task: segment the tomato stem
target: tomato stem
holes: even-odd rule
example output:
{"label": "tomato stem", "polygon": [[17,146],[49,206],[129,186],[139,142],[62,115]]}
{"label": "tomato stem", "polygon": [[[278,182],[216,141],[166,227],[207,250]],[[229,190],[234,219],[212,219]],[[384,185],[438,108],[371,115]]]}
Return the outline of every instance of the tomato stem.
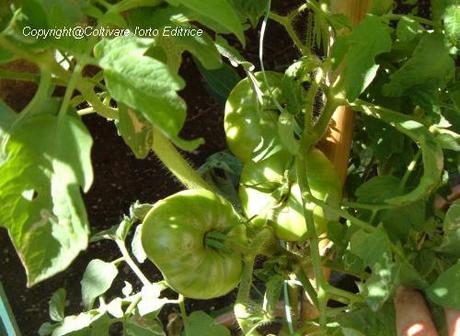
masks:
{"label": "tomato stem", "polygon": [[234,313],[237,320],[238,324],[242,330],[245,335],[258,335],[257,331],[255,331],[254,324],[251,320],[250,297],[250,290],[252,285],[253,275],[253,271],[255,256],[253,255],[245,255],[243,262],[243,271],[242,273],[239,287],[236,301],[234,305]]}
{"label": "tomato stem", "polygon": [[122,240],[117,239],[115,241],[124,259],[124,260],[136,275],[141,281],[142,282],[144,286],[149,286],[152,284],[151,283],[146,277],[131,257],[127,249],[124,241]]}
{"label": "tomato stem", "polygon": [[186,310],[185,303],[185,299],[183,295],[181,294],[179,294],[178,302],[182,318],[184,327],[185,336],[191,336],[189,329],[188,322],[188,316]]}
{"label": "tomato stem", "polygon": [[212,191],[212,189],[197,172],[190,165],[166,137],[162,133],[158,128],[154,128],[153,133],[153,143],[152,148],[154,152],[161,161],[181,183],[189,189],[206,189]]}
{"label": "tomato stem", "polygon": [[305,157],[310,150],[311,146],[305,133],[303,134],[301,141],[301,149],[302,149],[296,157],[296,171],[299,184],[301,191],[304,217],[310,237],[310,247],[312,263],[316,281],[317,298],[318,304],[320,328],[324,330],[327,322],[326,308],[328,297],[325,289],[327,284],[321,266],[321,256],[319,250],[319,241],[315,226],[312,212],[308,210],[308,201],[307,196],[311,195],[311,193],[307,177],[309,173],[306,168]]}

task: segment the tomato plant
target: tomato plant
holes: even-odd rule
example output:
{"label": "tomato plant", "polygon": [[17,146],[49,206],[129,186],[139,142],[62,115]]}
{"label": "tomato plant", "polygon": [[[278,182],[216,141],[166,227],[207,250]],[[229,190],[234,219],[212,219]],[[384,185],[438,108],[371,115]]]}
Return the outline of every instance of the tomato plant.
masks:
{"label": "tomato plant", "polygon": [[[430,16],[424,3],[390,1],[300,0],[281,15],[270,0],[90,0],[68,1],[23,0],[0,3],[0,78],[32,82],[38,87],[33,98],[17,112],[0,99],[0,226],[6,229],[24,267],[29,288],[66,270],[80,253],[99,240],[113,241],[121,255],[110,262],[98,257],[89,262],[81,281],[82,312],[66,316],[66,289],[58,289],[50,300],[50,320],[40,328],[39,335],[109,335],[116,327],[129,335],[228,335],[232,324],[239,325],[235,333],[259,336],[275,325],[278,335],[395,335],[410,329],[415,310],[423,327],[451,336],[453,327],[460,319],[460,244],[459,200],[460,102],[459,67],[460,9],[456,0],[430,1]],[[99,232],[89,222],[83,196],[92,187],[94,171],[91,156],[93,138],[83,121],[90,113],[111,122],[137,159],[144,159],[152,152],[185,189],[149,204],[134,203],[118,225]],[[200,169],[194,169],[181,151],[196,151],[204,140],[181,133],[187,117],[187,103],[182,92],[187,84],[180,69],[184,52],[194,61],[211,94],[224,103],[219,109],[229,151],[214,154]],[[282,31],[295,49],[287,62],[273,62],[267,47],[267,26]],[[228,294],[226,310],[217,312],[189,311],[189,299],[209,300]],[[37,73],[10,70],[9,62],[17,60],[34,63]],[[119,271],[125,263],[140,283],[117,285],[127,275]],[[171,312],[178,304],[179,322],[165,324],[161,309]],[[150,266],[161,272],[161,280],[146,275],[144,269]],[[407,293],[418,297],[408,304]]]}

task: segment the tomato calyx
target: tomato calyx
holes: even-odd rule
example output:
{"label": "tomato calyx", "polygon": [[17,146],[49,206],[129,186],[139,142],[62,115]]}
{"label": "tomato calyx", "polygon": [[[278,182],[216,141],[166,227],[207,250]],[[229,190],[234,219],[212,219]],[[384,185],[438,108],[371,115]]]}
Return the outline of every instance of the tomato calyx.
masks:
{"label": "tomato calyx", "polygon": [[226,243],[228,236],[225,234],[218,231],[208,231],[203,237],[203,244],[208,248],[221,252],[229,254],[233,252],[231,250],[230,248]]}

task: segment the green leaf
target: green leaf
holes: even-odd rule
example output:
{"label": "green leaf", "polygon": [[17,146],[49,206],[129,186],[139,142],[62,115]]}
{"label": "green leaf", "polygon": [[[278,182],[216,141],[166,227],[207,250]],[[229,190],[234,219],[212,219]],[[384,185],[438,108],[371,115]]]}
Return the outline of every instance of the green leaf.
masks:
{"label": "green leaf", "polygon": [[277,274],[276,274],[270,278],[270,279],[266,284],[266,290],[264,295],[263,308],[264,311],[270,315],[268,316],[276,317],[275,313],[276,307],[279,301],[281,293],[283,289],[284,281],[283,277]]}
{"label": "green leaf", "polygon": [[184,87],[184,82],[182,78],[171,71],[167,65],[150,57],[144,56],[145,52],[151,46],[153,41],[149,39],[143,39],[131,36],[125,36],[110,40],[104,39],[95,46],[95,55],[104,71],[104,77],[110,94],[117,100],[138,111],[142,116],[168,136],[174,143],[183,149],[192,150],[200,144],[202,140],[187,141],[179,138],[178,134],[184,123],[186,114],[184,101],[176,93]]}
{"label": "green leaf", "polygon": [[443,36],[436,33],[427,34],[420,40],[411,57],[407,62],[395,72],[390,75],[390,82],[383,86],[383,93],[388,96],[402,96],[408,93],[409,90],[415,87],[422,87],[426,86],[435,90],[445,87],[446,83],[454,76],[455,65],[453,60],[449,55],[448,51],[444,44]]}
{"label": "green leaf", "polygon": [[191,37],[185,36],[177,36],[172,38],[174,43],[179,46],[184,50],[189,51],[192,55],[196,57],[204,68],[211,70],[220,68],[222,65],[222,61],[219,53],[215,45],[208,34],[205,33],[201,36],[195,36]]}
{"label": "green leaf", "polygon": [[240,17],[243,22],[248,20],[255,29],[258,21],[263,15],[266,9],[268,4],[268,0],[230,0],[230,2],[235,9],[237,10]]}
{"label": "green leaf", "polygon": [[233,88],[241,79],[238,73],[229,65],[225,63],[219,68],[211,70],[204,68],[200,63],[195,61],[198,69],[206,82],[210,92],[217,100],[223,107],[230,93]]}
{"label": "green leaf", "polygon": [[430,300],[437,304],[441,305],[442,307],[446,307],[458,310],[460,309],[460,261],[457,261],[457,263],[443,272],[439,276],[433,284],[428,288],[427,293]]}
{"label": "green leaf", "polygon": [[394,176],[386,175],[381,176],[377,176],[372,178],[359,186],[356,191],[355,194],[359,202],[378,203],[384,202],[386,199],[401,194],[397,191],[400,189],[400,180]]}
{"label": "green leaf", "polygon": [[372,5],[369,11],[369,13],[377,15],[383,15],[389,12],[393,7],[396,1],[392,0],[375,0],[377,1],[372,1]]}
{"label": "green leaf", "polygon": [[342,328],[348,328],[347,333],[343,332],[345,336],[371,336],[382,336],[397,335],[396,330],[395,313],[393,305],[388,303],[383,306],[379,311],[375,312],[366,307],[360,308],[349,312],[343,313],[336,318],[337,321]]}
{"label": "green leaf", "polygon": [[81,281],[82,299],[84,305],[87,309],[91,309],[93,305],[96,298],[106,292],[111,286],[113,281],[118,274],[118,270],[114,264],[105,262],[99,259],[93,259],[88,265],[84,273]]}
{"label": "green leaf", "polygon": [[299,141],[295,137],[294,131],[295,127],[295,120],[294,115],[290,113],[287,110],[283,110],[278,119],[278,134],[283,145],[291,154],[296,155],[299,149]]}
{"label": "green leaf", "polygon": [[125,142],[131,149],[135,155],[136,158],[143,159],[147,156],[152,146],[153,138],[153,132],[151,124],[145,120],[146,119],[136,111],[119,102],[118,106],[119,110],[119,118],[116,124],[119,133]]}
{"label": "green leaf", "polygon": [[422,32],[423,32],[423,27],[416,21],[408,17],[402,17],[399,21],[397,25],[396,32],[398,41],[402,43],[408,43],[412,41]]}
{"label": "green leaf", "polygon": [[373,311],[379,310],[384,303],[392,296],[398,285],[399,268],[397,264],[393,262],[391,256],[385,254],[381,260],[381,261],[374,264],[371,269],[371,275],[367,280],[365,284],[366,298],[366,302]]}
{"label": "green leaf", "polygon": [[153,205],[148,203],[141,203],[137,201],[131,205],[129,211],[130,217],[133,221],[137,220],[139,221],[143,221],[148,212],[152,209]]}
{"label": "green leaf", "polygon": [[153,313],[158,314],[158,313],[165,303],[166,303],[167,299],[161,298],[163,299],[159,299],[162,289],[160,285],[154,283],[148,286],[144,286],[141,291],[141,299],[137,306],[138,311],[140,316],[144,316]]}
{"label": "green leaf", "polygon": [[50,300],[49,305],[49,315],[51,319],[52,320],[58,322],[63,320],[65,316],[66,295],[66,291],[63,287],[54,292]]}
{"label": "green leaf", "polygon": [[444,25],[447,36],[454,45],[460,46],[460,8],[458,4],[452,5],[447,8],[444,14]]}
{"label": "green leaf", "polygon": [[16,119],[17,115],[7,104],[0,99],[0,141],[9,131],[11,127]]}
{"label": "green leaf", "polygon": [[90,156],[92,140],[86,128],[79,118],[64,113],[60,118],[49,114],[42,114],[24,120],[11,133],[6,146],[8,158],[0,164],[0,224],[8,229],[12,241],[26,269],[29,286],[48,278],[67,268],[80,251],[86,249],[88,241],[88,224],[84,204],[80,194],[80,187],[87,191],[91,185],[93,177]]}
{"label": "green leaf", "polygon": [[65,317],[63,321],[53,330],[52,336],[90,336],[109,335],[109,323],[110,321],[107,315],[96,310],[90,310],[92,311],[85,312],[75,315]]}
{"label": "green leaf", "polygon": [[161,322],[156,319],[147,316],[143,317],[133,316],[124,323],[124,335],[129,336],[164,336],[166,335],[161,324]]}
{"label": "green leaf", "polygon": [[424,172],[416,187],[403,195],[391,197],[385,200],[385,203],[402,206],[416,201],[428,195],[439,184],[444,164],[443,152],[430,131],[422,124],[401,113],[379,108],[371,109],[367,109],[359,105],[360,110],[375,117],[384,121],[394,127],[400,132],[411,138],[415,142],[417,143],[422,153],[423,168]]}
{"label": "green leaf", "polygon": [[190,335],[188,336],[217,336],[215,335],[224,336],[230,336],[231,334],[229,330],[223,326],[216,323],[214,319],[202,311],[196,311],[189,315],[188,320]]}
{"label": "green leaf", "polygon": [[405,242],[409,237],[409,230],[424,231],[426,222],[425,217],[426,210],[424,201],[416,201],[418,202],[411,203],[401,207],[397,207],[381,211],[379,218],[391,239],[394,240],[398,240]]}
{"label": "green leaf", "polygon": [[[87,46],[88,38],[76,38],[70,34],[63,34],[59,29],[67,28],[67,32],[72,27],[81,26],[85,26],[83,10],[87,5],[85,0],[80,0],[57,2],[53,0],[24,0],[20,10],[22,14],[15,17],[18,19],[14,27],[16,30],[15,40],[20,43],[24,48],[42,48],[49,45],[53,45],[58,47],[77,52],[83,52]],[[46,32],[50,35],[46,39],[33,37],[24,35],[24,28],[29,29],[28,27],[43,29],[51,28]]]}
{"label": "green leaf", "polygon": [[143,263],[147,258],[147,256],[144,250],[142,245],[141,236],[142,224],[141,224],[136,227],[134,235],[131,242],[131,249],[134,256],[139,263]]}
{"label": "green leaf", "polygon": [[460,200],[456,200],[449,208],[444,219],[443,226],[443,238],[439,251],[455,255],[455,256],[460,258]]}
{"label": "green leaf", "polygon": [[207,20],[198,20],[203,24],[207,25],[213,28],[214,23],[217,23],[236,35],[240,41],[244,45],[245,38],[244,37],[243,28],[237,13],[227,0],[168,0],[168,2],[174,5],[182,5],[190,9],[203,16]]}
{"label": "green leaf", "polygon": [[379,226],[374,232],[370,233],[360,230],[353,234],[350,241],[350,251],[361,258],[366,266],[372,266],[377,263],[381,262],[385,259],[391,259],[391,251],[389,245],[389,240],[383,227]]}
{"label": "green leaf", "polygon": [[367,16],[359,25],[354,28],[350,35],[346,36],[346,41],[348,49],[344,57],[345,68],[341,75],[339,86],[345,91],[347,99],[352,102],[360,95],[373,80],[377,72],[379,66],[375,62],[375,57],[391,50],[391,37],[389,28],[377,17],[371,16]]}

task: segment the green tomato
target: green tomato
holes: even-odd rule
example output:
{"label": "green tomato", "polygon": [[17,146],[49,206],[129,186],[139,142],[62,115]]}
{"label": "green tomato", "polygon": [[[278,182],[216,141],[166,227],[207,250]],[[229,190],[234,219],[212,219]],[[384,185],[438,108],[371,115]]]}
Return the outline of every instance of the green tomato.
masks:
{"label": "green tomato", "polygon": [[[278,115],[276,107],[270,97],[270,92],[265,83],[262,73],[256,73],[255,78],[259,86],[264,98],[262,104],[259,104],[257,95],[254,90],[252,81],[248,78],[245,78],[236,85],[228,97],[225,108],[224,127],[228,146],[234,155],[244,162],[249,161],[256,148],[260,150],[269,146],[273,146],[281,143],[279,138],[277,129]],[[279,100],[281,99],[281,81],[284,74],[273,72],[266,72],[267,81],[270,86],[272,95]]]}
{"label": "green tomato", "polygon": [[170,196],[156,203],[144,219],[141,234],[142,245],[149,259],[159,268],[170,287],[186,297],[197,299],[207,299],[221,296],[226,294],[237,286],[242,272],[242,257],[239,252],[233,251],[228,241],[245,242],[245,236],[244,226],[240,223],[240,219],[234,210],[231,204],[209,191],[203,190],[185,190]]}
{"label": "green tomato", "polygon": [[[307,227],[304,217],[300,188],[296,180],[293,167],[294,158],[285,154],[276,154],[263,161],[247,163],[243,169],[240,182],[239,194],[245,214],[248,218],[252,218],[256,224],[269,223],[273,225],[278,238],[288,241],[299,241],[307,232]],[[307,177],[312,195],[316,198],[326,201],[331,204],[338,204],[341,194],[341,185],[333,165],[319,149],[314,149],[308,154],[306,163]],[[309,203],[306,208],[313,213],[314,224],[318,234],[325,233],[326,225],[329,220],[337,220],[336,216],[328,213],[313,203]]]}

